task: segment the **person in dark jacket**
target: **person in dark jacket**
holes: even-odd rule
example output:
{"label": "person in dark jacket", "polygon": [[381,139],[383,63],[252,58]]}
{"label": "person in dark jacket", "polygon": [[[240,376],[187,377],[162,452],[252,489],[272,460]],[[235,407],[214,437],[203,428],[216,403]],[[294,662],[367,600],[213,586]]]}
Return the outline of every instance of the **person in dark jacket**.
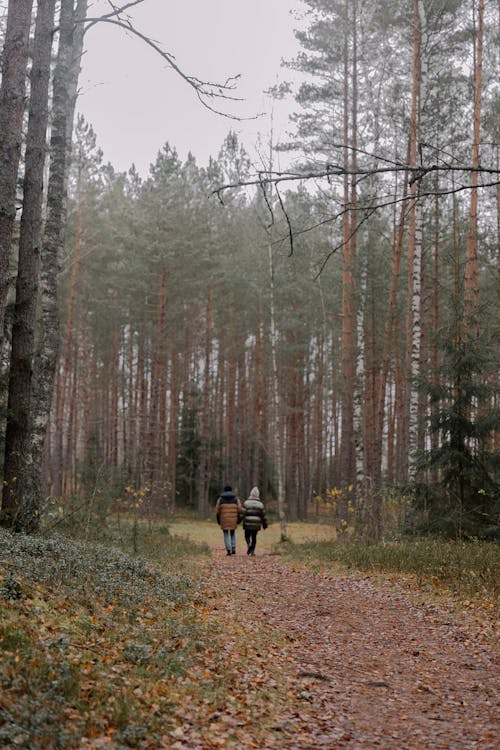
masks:
{"label": "person in dark jacket", "polygon": [[262,528],[266,529],[268,525],[263,504],[260,499],[259,489],[255,486],[251,491],[248,499],[243,504],[243,525],[247,547],[247,554],[254,557],[258,531]]}
{"label": "person in dark jacket", "polygon": [[234,494],[230,485],[226,485],[216,504],[216,514],[217,520],[224,533],[224,542],[227,555],[236,554],[236,549],[235,530],[242,517],[243,511],[238,497]]}

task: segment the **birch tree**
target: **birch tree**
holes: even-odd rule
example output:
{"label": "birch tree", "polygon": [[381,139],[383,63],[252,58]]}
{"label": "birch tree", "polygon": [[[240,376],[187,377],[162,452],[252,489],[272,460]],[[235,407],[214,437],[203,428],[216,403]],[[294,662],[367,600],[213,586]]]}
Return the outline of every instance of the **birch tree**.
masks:
{"label": "birch tree", "polygon": [[16,195],[22,139],[22,122],[25,109],[26,72],[28,60],[29,38],[32,15],[33,0],[9,0],[6,30],[2,55],[2,74],[0,90],[0,273],[0,349],[3,343],[5,314],[9,284],[10,259],[13,228],[16,216]]}

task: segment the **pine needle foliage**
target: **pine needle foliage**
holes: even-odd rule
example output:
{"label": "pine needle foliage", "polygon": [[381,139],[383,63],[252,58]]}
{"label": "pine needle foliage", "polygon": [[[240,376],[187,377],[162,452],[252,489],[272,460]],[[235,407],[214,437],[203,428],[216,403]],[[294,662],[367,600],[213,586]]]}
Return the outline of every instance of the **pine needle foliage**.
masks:
{"label": "pine needle foliage", "polygon": [[442,361],[439,371],[432,380],[421,382],[420,387],[430,398],[430,415],[428,421],[428,437],[438,435],[434,445],[421,452],[418,462],[418,480],[412,488],[417,508],[425,510],[424,530],[450,537],[465,538],[498,538],[500,531],[500,454],[494,447],[494,433],[500,429],[500,411],[497,406],[498,388],[498,360],[493,353],[493,347],[487,348],[474,338],[457,337],[444,340],[441,345]]}

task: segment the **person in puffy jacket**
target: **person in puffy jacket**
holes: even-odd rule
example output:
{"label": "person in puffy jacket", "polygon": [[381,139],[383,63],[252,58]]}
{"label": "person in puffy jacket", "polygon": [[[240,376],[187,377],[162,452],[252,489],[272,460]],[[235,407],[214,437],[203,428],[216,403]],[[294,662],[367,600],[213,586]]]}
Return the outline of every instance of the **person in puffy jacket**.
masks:
{"label": "person in puffy jacket", "polygon": [[223,531],[225,548],[226,548],[227,555],[236,554],[236,549],[235,530],[242,517],[243,511],[238,497],[233,493],[231,485],[226,485],[216,504],[216,513],[217,521]]}
{"label": "person in puffy jacket", "polygon": [[261,528],[266,529],[268,525],[266,519],[264,506],[260,499],[260,493],[258,487],[253,487],[248,498],[243,504],[243,525],[247,547],[247,554],[253,556],[255,552],[256,541],[258,532]]}

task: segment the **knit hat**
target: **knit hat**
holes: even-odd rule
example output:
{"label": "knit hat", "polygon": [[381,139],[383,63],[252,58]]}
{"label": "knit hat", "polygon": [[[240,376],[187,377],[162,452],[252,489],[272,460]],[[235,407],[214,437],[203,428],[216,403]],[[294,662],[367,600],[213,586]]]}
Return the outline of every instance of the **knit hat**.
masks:
{"label": "knit hat", "polygon": [[252,498],[258,500],[260,499],[260,493],[258,487],[254,486],[256,487],[253,487],[250,493],[250,498]]}
{"label": "knit hat", "polygon": [[232,491],[232,486],[228,484],[224,486],[224,492],[228,492]]}

